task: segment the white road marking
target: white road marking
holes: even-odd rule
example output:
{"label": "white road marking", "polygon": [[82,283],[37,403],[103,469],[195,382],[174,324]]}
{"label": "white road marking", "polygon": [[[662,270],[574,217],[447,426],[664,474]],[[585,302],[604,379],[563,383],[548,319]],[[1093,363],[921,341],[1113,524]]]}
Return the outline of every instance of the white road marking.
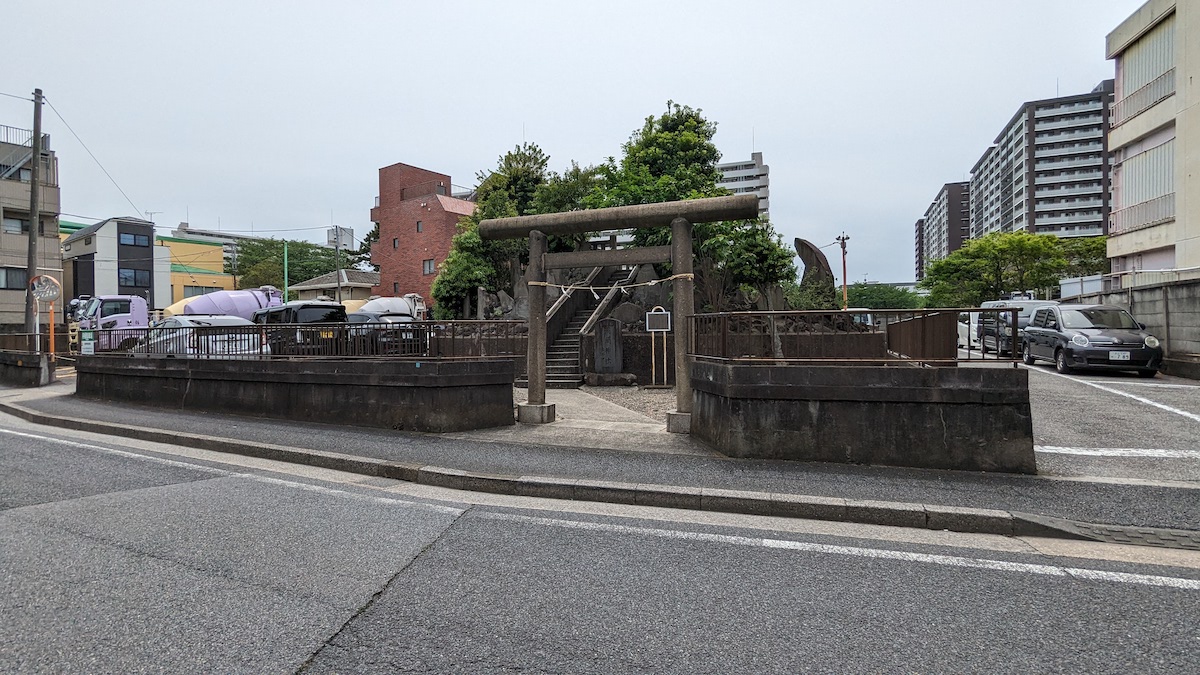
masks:
{"label": "white road marking", "polygon": [[1181,410],[1149,399],[1098,384],[1094,382],[1054,372],[1029,367],[1028,370],[1062,378],[1089,386],[1104,391],[1126,397],[1137,401],[1184,417],[1200,423],[1200,415]]}
{"label": "white road marking", "polygon": [[1175,588],[1200,591],[1200,579],[1195,579],[1116,572],[1005,561],[868,548],[832,545],[763,538],[682,531],[591,522],[563,520],[514,514],[485,512],[477,514],[479,518],[531,523],[554,527],[729,544],[878,559],[883,559],[1010,572],[1066,577],[1088,580]]}
{"label": "white road marking", "polygon": [[1118,448],[1086,448],[1051,446],[1035,446],[1035,451],[1040,453],[1108,457],[1134,457],[1184,459],[1200,459],[1200,451],[1160,449]]}
{"label": "white road marking", "polygon": [[411,507],[419,507],[435,511],[457,515],[462,514],[464,509],[420,502],[361,494],[329,487],[292,481],[271,477],[220,469],[121,450],[109,447],[6,429],[0,429],[1,433],[79,448],[93,450],[128,458],[141,460],[223,476],[240,478],[275,485],[324,494],[335,495],[373,503]]}
{"label": "white road marking", "polygon": [[1190,389],[1200,389],[1200,385],[1180,384],[1157,383],[1151,382],[1121,381],[1113,384],[1118,384],[1122,386],[1137,386],[1155,388],[1167,388]]}

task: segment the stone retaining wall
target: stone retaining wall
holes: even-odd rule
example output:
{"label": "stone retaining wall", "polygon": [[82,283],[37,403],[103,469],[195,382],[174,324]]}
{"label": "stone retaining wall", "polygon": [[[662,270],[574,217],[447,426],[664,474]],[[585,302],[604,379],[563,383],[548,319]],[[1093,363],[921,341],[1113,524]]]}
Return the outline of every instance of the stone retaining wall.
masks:
{"label": "stone retaining wall", "polygon": [[696,360],[690,369],[694,398],[690,432],[726,455],[743,458],[781,459],[1036,474],[1027,370],[1008,367],[982,368],[922,368],[906,366],[787,366],[753,365]]}
{"label": "stone retaining wall", "polygon": [[428,432],[452,432],[514,424],[512,388],[514,375],[512,359],[443,361],[413,361],[397,359],[313,360],[235,360],[144,358],[112,356],[80,357],[77,363],[77,396],[143,404],[311,422],[325,422]]}

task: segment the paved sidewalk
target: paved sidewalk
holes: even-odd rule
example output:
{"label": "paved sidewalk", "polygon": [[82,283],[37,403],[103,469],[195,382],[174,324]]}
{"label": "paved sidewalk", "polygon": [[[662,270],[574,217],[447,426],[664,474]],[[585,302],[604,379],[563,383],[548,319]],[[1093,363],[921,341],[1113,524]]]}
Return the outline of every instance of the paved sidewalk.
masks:
{"label": "paved sidewalk", "polygon": [[967,531],[1069,536],[1200,549],[1200,487],[1181,484],[1130,484],[1027,476],[725,458],[688,435],[667,434],[664,425],[578,390],[549,390],[547,399],[557,405],[556,423],[437,435],[330,424],[302,423],[109,403],[74,397],[72,381],[38,389],[0,388],[0,411],[45,424],[292,461],[449,487],[537,496],[794,516]]}

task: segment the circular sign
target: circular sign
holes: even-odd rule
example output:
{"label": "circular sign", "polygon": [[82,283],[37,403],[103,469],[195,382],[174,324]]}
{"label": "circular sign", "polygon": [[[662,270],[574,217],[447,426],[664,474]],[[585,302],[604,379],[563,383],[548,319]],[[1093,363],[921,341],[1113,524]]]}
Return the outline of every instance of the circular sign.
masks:
{"label": "circular sign", "polygon": [[30,280],[30,291],[38,301],[48,302],[52,302],[58,299],[61,294],[61,285],[58,280],[48,275],[39,275]]}

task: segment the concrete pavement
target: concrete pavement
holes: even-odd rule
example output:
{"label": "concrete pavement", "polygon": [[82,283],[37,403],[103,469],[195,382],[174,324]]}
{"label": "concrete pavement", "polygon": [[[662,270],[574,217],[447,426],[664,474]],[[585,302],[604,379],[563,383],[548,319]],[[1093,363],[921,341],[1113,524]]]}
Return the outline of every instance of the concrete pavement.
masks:
{"label": "concrete pavement", "polygon": [[726,459],[689,436],[665,433],[664,425],[578,390],[550,390],[548,397],[558,408],[558,421],[548,425],[531,425],[440,435],[408,433],[335,424],[307,424],[113,404],[74,397],[70,380],[44,389],[0,389],[0,410],[43,424],[312,465],[442,487],[518,495],[770,515],[981,533],[1041,535],[1200,549],[1200,499],[1192,483],[1059,480],[1054,478],[856,466]]}

